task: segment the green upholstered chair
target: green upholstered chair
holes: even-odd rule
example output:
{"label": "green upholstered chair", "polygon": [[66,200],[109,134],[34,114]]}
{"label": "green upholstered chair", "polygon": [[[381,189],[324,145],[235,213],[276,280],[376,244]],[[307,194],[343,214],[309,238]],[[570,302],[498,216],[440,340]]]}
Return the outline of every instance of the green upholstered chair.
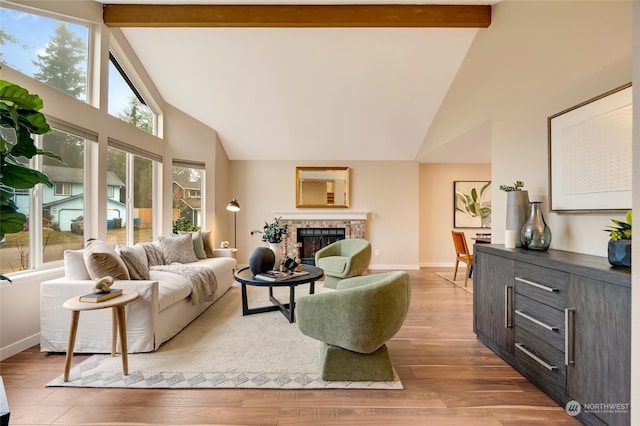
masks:
{"label": "green upholstered chair", "polygon": [[324,288],[336,288],[337,283],[341,280],[347,278],[362,275],[368,268],[371,258],[371,245],[368,240],[360,239],[344,239],[335,242],[317,251],[315,255],[315,264],[323,270],[325,274]]}
{"label": "green upholstered chair", "polygon": [[296,303],[296,319],[300,332],[321,342],[321,376],[324,381],[390,381],[394,379],[394,373],[388,351],[385,343],[395,335],[403,324],[409,307],[411,291],[409,276],[406,272],[397,271],[350,278],[339,281],[336,290],[302,297]]}

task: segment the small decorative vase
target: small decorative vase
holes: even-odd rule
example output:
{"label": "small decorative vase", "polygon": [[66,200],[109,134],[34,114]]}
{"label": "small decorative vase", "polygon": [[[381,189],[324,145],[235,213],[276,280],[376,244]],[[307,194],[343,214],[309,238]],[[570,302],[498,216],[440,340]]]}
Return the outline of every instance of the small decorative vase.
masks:
{"label": "small decorative vase", "polygon": [[507,193],[506,229],[507,230],[516,230],[516,238],[515,247],[522,247],[523,243],[520,235],[520,231],[527,219],[529,212],[529,204],[528,191],[524,190],[519,191],[511,191]]}
{"label": "small decorative vase", "polygon": [[522,227],[520,235],[521,237],[523,247],[532,250],[546,251],[549,247],[551,242],[551,232],[545,221],[542,212],[542,202],[534,201],[530,203],[530,212],[527,220]]}
{"label": "small decorative vase", "polygon": [[631,253],[632,247],[631,240],[619,240],[617,241],[609,240],[608,245],[608,259],[610,264],[615,267],[624,267],[631,268]]}
{"label": "small decorative vase", "polygon": [[275,261],[272,269],[275,270],[279,270],[283,259],[282,254],[282,242],[278,243],[269,243],[269,247],[274,253],[275,257]]}

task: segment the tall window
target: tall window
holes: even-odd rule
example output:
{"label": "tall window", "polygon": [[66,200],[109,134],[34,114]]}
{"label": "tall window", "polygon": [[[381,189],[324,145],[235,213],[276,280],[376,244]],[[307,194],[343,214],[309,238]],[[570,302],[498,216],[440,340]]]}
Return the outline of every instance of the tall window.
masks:
{"label": "tall window", "polygon": [[54,183],[52,189],[40,184],[30,191],[19,191],[14,194],[14,200],[20,211],[29,218],[22,232],[6,235],[4,243],[0,245],[0,272],[8,273],[37,268],[46,263],[62,260],[65,249],[78,249],[83,247],[84,239],[84,173],[85,139],[72,133],[54,128],[51,133],[36,138],[36,143],[41,149],[59,154],[65,163],[46,157],[32,160],[29,166],[44,172]]}
{"label": "tall window", "polygon": [[157,159],[151,159],[141,155],[131,153],[119,148],[109,146],[107,156],[107,195],[107,233],[109,245],[124,244],[152,241],[153,237],[153,219],[154,169]]}
{"label": "tall window", "polygon": [[172,199],[174,228],[177,220],[181,220],[179,223],[186,227],[190,225],[201,227],[203,226],[202,208],[202,200],[201,196],[204,192],[203,184],[204,180],[204,165],[177,161],[173,163],[173,195]]}
{"label": "tall window", "polygon": [[113,54],[109,53],[109,81],[108,108],[109,114],[133,125],[151,134],[155,134],[154,126],[155,120],[155,115]]}
{"label": "tall window", "polygon": [[89,52],[88,48],[89,30],[88,26],[24,12],[12,9],[0,7],[0,61],[35,79],[83,101],[87,102],[87,76]]}

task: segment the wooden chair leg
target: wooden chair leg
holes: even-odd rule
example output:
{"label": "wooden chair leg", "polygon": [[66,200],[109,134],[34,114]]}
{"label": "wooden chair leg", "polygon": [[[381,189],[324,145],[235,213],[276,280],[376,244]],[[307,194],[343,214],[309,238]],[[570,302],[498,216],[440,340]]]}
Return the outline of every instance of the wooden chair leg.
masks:
{"label": "wooden chair leg", "polygon": [[459,258],[456,259],[454,274],[453,280],[455,281],[457,275],[459,263]]}
{"label": "wooden chair leg", "polygon": [[465,280],[464,286],[467,287],[467,284],[470,273],[469,274],[470,267],[469,263],[466,263],[466,267]]}

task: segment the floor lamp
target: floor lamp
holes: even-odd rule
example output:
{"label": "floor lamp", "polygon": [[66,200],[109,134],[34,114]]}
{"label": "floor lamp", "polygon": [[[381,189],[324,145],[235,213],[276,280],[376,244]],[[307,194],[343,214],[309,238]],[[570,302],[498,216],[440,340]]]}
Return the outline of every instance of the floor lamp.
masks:
{"label": "floor lamp", "polygon": [[239,204],[235,198],[228,203],[226,208],[228,211],[232,211],[234,214],[234,248],[237,248],[237,228],[236,213],[241,210]]}

